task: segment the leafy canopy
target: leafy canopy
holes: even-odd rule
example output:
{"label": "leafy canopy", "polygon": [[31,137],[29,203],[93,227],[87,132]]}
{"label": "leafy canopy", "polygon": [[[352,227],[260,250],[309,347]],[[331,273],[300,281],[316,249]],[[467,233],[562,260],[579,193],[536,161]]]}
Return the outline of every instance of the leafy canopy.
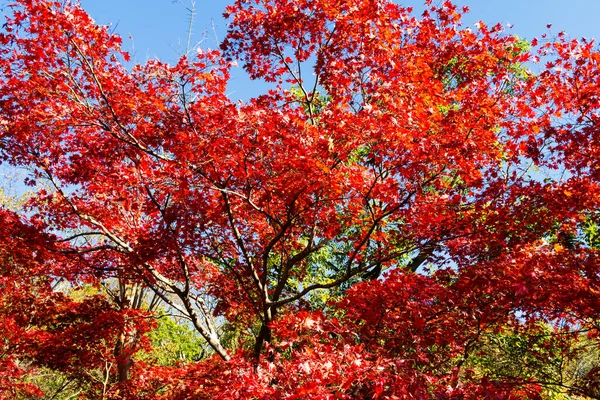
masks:
{"label": "leafy canopy", "polygon": [[[42,395],[28,378],[38,369],[55,371],[89,397],[140,398],[508,398],[537,398],[549,392],[596,396],[599,364],[590,361],[572,382],[561,381],[560,360],[577,360],[578,339],[596,347],[600,304],[597,228],[600,144],[600,55],[594,42],[545,37],[530,44],[496,26],[462,27],[461,15],[469,9],[429,1],[423,15],[386,0],[237,0],[224,11],[231,24],[220,51],[198,51],[172,65],[156,60],[129,67],[129,55],[120,48],[121,39],[95,23],[78,4],[45,0],[16,0],[0,35],[0,151],[2,162],[32,171],[24,183],[44,185],[28,198],[21,212],[1,211],[5,222],[0,228],[0,331],[5,333],[0,354],[0,395]],[[273,83],[273,88],[245,102],[233,102],[226,93],[232,61],[239,60],[251,78]],[[95,294],[78,299],[68,294],[79,286],[96,287]],[[172,354],[161,353],[152,343],[173,346]],[[164,310],[176,319],[153,321]],[[505,364],[516,356],[524,368]],[[540,67],[536,75],[527,68],[534,62]]]}

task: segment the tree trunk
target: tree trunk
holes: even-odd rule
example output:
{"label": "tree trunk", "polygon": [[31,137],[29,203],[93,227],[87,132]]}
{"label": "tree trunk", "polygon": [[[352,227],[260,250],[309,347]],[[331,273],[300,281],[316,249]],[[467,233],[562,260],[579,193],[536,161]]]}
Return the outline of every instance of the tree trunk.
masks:
{"label": "tree trunk", "polygon": [[135,345],[136,338],[129,335],[122,333],[119,337],[116,344],[114,354],[117,361],[118,377],[118,382],[126,382],[129,378],[129,371],[133,365],[133,361],[131,357],[132,350]]}
{"label": "tree trunk", "polygon": [[257,336],[254,348],[254,354],[256,359],[258,360],[261,354],[262,348],[265,342],[271,342],[271,330],[268,325],[270,321],[264,321],[262,325],[261,324],[261,329],[259,335]]}

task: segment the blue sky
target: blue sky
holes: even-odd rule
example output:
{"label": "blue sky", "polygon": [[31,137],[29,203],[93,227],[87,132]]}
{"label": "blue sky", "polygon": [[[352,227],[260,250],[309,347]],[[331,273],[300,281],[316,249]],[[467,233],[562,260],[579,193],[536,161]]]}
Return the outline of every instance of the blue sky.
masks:
{"label": "blue sky", "polygon": [[[132,50],[140,61],[157,56],[161,58],[175,58],[185,47],[189,17],[189,13],[185,8],[190,6],[191,0],[81,0],[83,6],[99,24],[112,24],[125,40],[125,49]],[[527,38],[541,35],[546,29],[546,24],[552,24],[552,30],[556,32],[563,30],[574,36],[600,37],[600,0],[457,0],[456,4],[469,6],[471,10],[465,20],[466,25],[481,20],[492,24],[498,22],[514,24],[513,32],[518,35]],[[196,0],[196,16],[194,22],[194,41],[204,40],[204,47],[217,47],[217,40],[221,39],[226,29],[226,23],[221,16],[225,7],[229,2],[225,0]],[[413,6],[417,10],[421,10],[423,1],[410,0],[402,4]],[[128,39],[131,34],[132,40]]]}
{"label": "blue sky", "polygon": [[[157,58],[172,63],[185,51],[190,13],[186,8],[190,7],[192,0],[81,0],[82,5],[99,24],[106,25],[111,24],[115,30],[124,40],[124,49],[130,52],[134,61],[142,63],[147,60]],[[480,20],[490,24],[500,23],[513,25],[511,32],[521,37],[529,39],[540,35],[547,31],[546,25],[551,24],[553,34],[563,30],[573,37],[593,37],[600,38],[600,0],[455,0],[456,5],[467,5],[471,10],[464,20],[464,25],[471,25]],[[229,2],[225,0],[196,0],[195,15],[193,23],[192,45],[201,42],[202,48],[217,48],[219,42],[225,34],[227,22],[222,19],[223,10]],[[265,89],[259,82],[249,82],[241,70],[232,71],[232,80],[230,84],[232,98],[246,98]],[[422,9],[423,1],[409,0],[402,4],[415,7],[415,13]]]}

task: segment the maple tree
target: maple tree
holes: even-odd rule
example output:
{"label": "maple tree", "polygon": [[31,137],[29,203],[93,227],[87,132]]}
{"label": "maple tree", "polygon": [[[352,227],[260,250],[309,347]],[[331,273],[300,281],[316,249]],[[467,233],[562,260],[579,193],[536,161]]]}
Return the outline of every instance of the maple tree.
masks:
{"label": "maple tree", "polygon": [[[592,41],[569,40],[562,34],[528,44],[496,26],[461,27],[462,10],[449,2],[429,6],[420,18],[409,9],[384,0],[237,0],[225,10],[231,24],[220,51],[201,51],[172,65],[155,60],[132,66],[119,38],[94,22],[79,5],[45,0],[17,0],[0,36],[0,151],[3,162],[30,169],[26,184],[46,183],[27,200],[23,213],[2,211],[0,254],[0,327],[4,337],[0,363],[2,395],[40,395],[40,389],[22,377],[46,367],[78,381],[84,395],[105,398],[371,398],[538,398],[549,387],[591,397],[598,391],[600,362],[589,366],[578,383],[566,384],[551,369],[557,359],[577,359],[583,338],[596,347],[600,307],[597,232],[600,137],[600,54]],[[212,353],[200,360],[178,364],[138,354],[151,351],[148,333],[158,326],[152,316],[166,309],[198,333]],[[271,83],[273,88],[245,102],[233,102],[225,92],[234,59],[240,61],[251,77]],[[516,354],[526,368],[512,368],[502,363]],[[72,293],[85,286],[96,289],[78,300]],[[541,69],[531,73],[528,62]]]}

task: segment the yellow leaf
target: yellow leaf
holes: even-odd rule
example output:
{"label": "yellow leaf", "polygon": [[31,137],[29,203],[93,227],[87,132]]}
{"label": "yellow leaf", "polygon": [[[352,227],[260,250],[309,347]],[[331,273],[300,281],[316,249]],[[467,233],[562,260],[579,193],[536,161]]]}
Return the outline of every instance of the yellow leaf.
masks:
{"label": "yellow leaf", "polygon": [[555,243],[553,247],[556,252],[562,252],[564,248],[560,243]]}

